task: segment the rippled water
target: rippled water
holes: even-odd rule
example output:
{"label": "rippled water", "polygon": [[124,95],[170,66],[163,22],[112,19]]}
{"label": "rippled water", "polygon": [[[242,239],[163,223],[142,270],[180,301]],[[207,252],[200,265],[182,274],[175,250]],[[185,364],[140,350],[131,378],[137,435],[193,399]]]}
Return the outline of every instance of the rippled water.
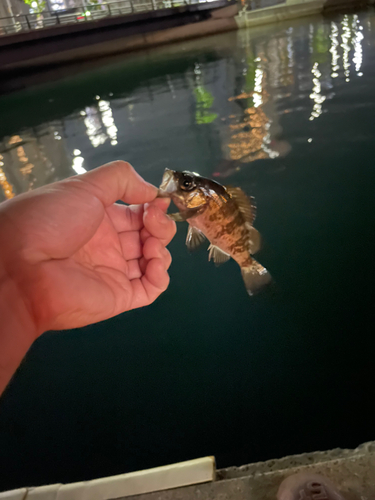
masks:
{"label": "rippled water", "polygon": [[326,18],[309,18],[256,30],[234,32],[131,56],[71,77],[52,82],[0,98],[0,197],[4,198],[119,158],[129,160],[146,179],[158,185],[165,167],[192,170],[242,188],[256,197],[258,206],[257,226],[266,241],[258,258],[274,275],[276,288],[250,300],[246,295],[238,268],[233,261],[219,268],[208,263],[205,248],[190,256],[184,246],[186,228],[183,223],[170,247],[173,257],[170,288],[154,305],[81,330],[46,334],[33,347],[0,404],[0,489],[27,485],[80,480],[154,466],[210,454],[216,456],[219,468],[311,450],[353,446],[375,437],[371,411],[374,395],[374,232],[375,16],[369,12]]}

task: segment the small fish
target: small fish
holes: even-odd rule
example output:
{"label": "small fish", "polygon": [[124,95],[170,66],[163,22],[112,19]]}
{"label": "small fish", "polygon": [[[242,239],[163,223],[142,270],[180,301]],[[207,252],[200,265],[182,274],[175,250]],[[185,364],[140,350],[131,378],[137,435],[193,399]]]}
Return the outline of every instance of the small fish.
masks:
{"label": "small fish", "polygon": [[179,213],[169,215],[174,221],[187,221],[189,225],[186,241],[187,247],[192,250],[199,246],[206,238],[210,241],[209,252],[209,260],[213,259],[216,264],[224,263],[232,257],[240,267],[248,294],[253,295],[263,287],[271,282],[271,277],[268,271],[251,256],[259,250],[261,240],[259,232],[253,227],[256,211],[254,199],[247,196],[240,188],[226,187],[214,181],[186,171],[180,172],[166,169],[159,190],[159,197],[170,197],[179,210]]}

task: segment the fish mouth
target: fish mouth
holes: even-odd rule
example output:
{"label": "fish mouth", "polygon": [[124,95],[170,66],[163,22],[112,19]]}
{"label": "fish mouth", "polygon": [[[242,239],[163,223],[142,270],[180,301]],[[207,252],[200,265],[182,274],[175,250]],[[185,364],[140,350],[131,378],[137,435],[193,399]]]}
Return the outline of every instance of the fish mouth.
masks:
{"label": "fish mouth", "polygon": [[169,169],[165,169],[163,176],[162,181],[159,188],[158,197],[169,197],[176,191],[178,187],[174,171]]}

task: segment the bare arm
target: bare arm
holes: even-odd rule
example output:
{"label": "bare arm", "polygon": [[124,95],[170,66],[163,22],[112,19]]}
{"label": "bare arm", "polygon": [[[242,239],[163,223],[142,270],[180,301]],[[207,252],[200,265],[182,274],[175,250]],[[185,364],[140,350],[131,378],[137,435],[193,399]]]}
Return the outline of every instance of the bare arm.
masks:
{"label": "bare arm", "polygon": [[[125,311],[151,304],[169,285],[168,269],[172,259],[166,247],[175,234],[175,224],[165,214],[170,201],[156,198],[157,188],[145,182],[126,162],[115,162],[80,176],[76,176],[17,197],[0,205],[0,394],[4,389],[34,340],[45,331],[74,328],[104,320]],[[114,203],[120,199],[132,205],[126,206]]]}

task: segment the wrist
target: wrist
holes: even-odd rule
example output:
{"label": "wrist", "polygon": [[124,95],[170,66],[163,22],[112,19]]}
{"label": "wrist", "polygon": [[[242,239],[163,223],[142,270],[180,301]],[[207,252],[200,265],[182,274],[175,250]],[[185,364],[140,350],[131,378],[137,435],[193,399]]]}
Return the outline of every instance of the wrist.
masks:
{"label": "wrist", "polygon": [[0,264],[0,395],[5,388],[27,352],[38,335],[37,329],[34,323],[16,283],[5,273]]}

